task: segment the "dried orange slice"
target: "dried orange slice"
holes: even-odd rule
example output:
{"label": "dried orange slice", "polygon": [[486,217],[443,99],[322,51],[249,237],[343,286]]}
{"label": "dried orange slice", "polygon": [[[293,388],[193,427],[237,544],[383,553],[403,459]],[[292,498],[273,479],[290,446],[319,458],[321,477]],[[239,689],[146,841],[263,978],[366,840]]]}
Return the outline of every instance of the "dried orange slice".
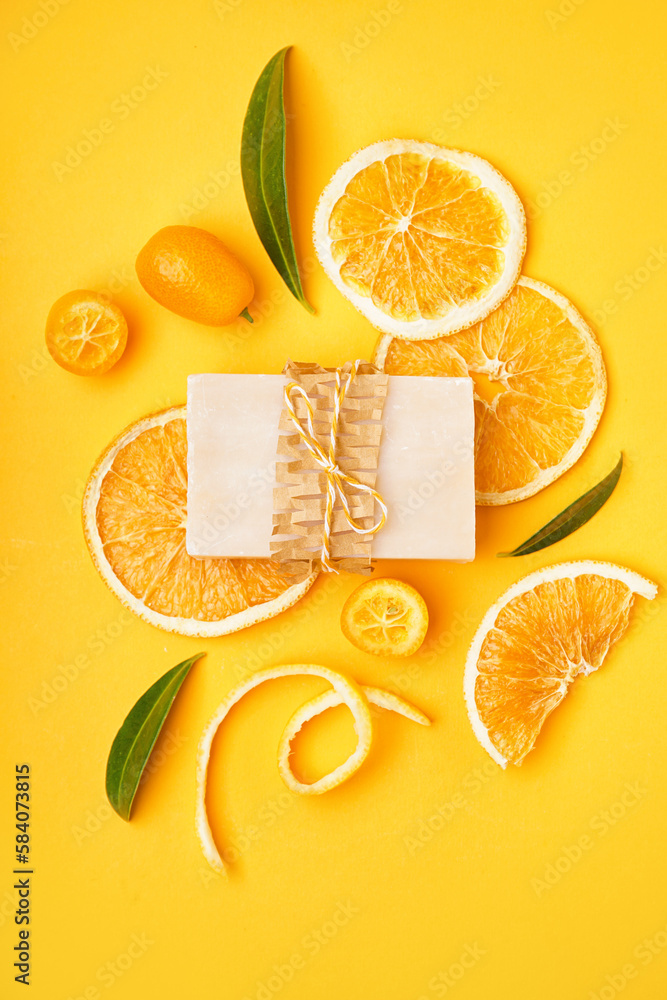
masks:
{"label": "dried orange slice", "polygon": [[525,212],[513,187],[492,165],[474,154],[419,141],[394,139],[375,143],[359,151],[338,169],[320,197],[314,220],[314,246],[323,267],[336,286],[379,330],[410,339],[426,339],[451,333],[477,322],[499,305],[517,281],[526,247]]}
{"label": "dried orange slice", "polygon": [[350,594],[341,612],[341,628],[347,639],[355,646],[365,652],[381,655],[408,656],[416,652],[422,644],[428,628],[428,610],[423,598],[413,587],[401,581],[387,578],[371,579],[360,585]]}
{"label": "dried orange slice", "polygon": [[574,306],[562,295],[542,282],[523,276],[503,304],[479,324],[449,337],[418,343],[384,336],[378,342],[373,361],[391,375],[471,376],[475,382],[476,446],[475,460],[476,502],[483,505],[504,504],[528,498],[558,478],[578,460],[594,433],[601,416],[606,397],[606,374],[601,352],[593,332]]}
{"label": "dried orange slice", "polygon": [[466,664],[464,690],[468,712],[475,735],[494,760],[505,767],[508,762],[519,765],[532,748],[547,717],[564,699],[574,678],[587,675],[601,666],[609,649],[620,640],[628,626],[635,594],[652,600],[657,594],[657,586],[631,570],[606,563],[589,560],[551,566],[537,571],[512,586],[484,616],[471,645]]}
{"label": "dried orange slice", "polygon": [[128,332],[126,320],[120,309],[106,297],[96,292],[84,290],[77,290],[68,293],[56,301],[49,312],[46,325],[46,344],[49,352],[58,365],[71,373],[79,375],[97,375],[105,373],[119,360],[125,349]]}
{"label": "dried orange slice", "polygon": [[[267,681],[285,677],[308,675],[325,678],[332,687],[301,706],[288,722],[281,738],[278,750],[278,770],[287,787],[296,793],[309,795],[322,794],[340,785],[357,771],[368,755],[372,740],[372,719],[368,704],[373,704],[401,715],[422,725],[431,725],[428,717],[398,696],[381,689],[360,686],[330,668],[312,664],[297,664],[280,666],[261,670],[236,686],[227,694],[208,723],[200,740],[197,757],[196,798],[196,830],[205,858],[214,870],[224,872],[225,868],[210,827],[206,803],[207,774],[213,740],[220,726],[232,708],[250,691]],[[317,715],[340,704],[346,704],[352,714],[357,740],[356,748],[345,761],[328,774],[309,784],[301,782],[293,772],[290,761],[291,743],[304,724]]]}
{"label": "dried orange slice", "polygon": [[188,556],[185,545],[187,475],[186,407],[172,408],[144,418],[129,426],[103,453],[90,476],[83,499],[84,533],[94,564],[109,587],[128,608],[152,625],[187,636],[210,637],[229,633],[274,616],[294,604],[312,586],[316,573],[296,585],[280,572],[278,565],[270,559],[201,559]]}

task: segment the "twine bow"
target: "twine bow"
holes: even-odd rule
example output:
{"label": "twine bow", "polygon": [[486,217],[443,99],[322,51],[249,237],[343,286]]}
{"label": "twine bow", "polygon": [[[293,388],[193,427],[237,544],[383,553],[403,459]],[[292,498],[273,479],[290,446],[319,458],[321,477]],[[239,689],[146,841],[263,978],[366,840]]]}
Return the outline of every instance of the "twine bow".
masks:
{"label": "twine bow", "polygon": [[[284,402],[296,429],[302,441],[327,478],[327,498],[323,528],[321,559],[322,569],[327,572],[337,572],[331,557],[331,535],[333,515],[337,497],[341,503],[349,527],[358,534],[376,534],[386,523],[388,509],[380,494],[372,487],[365,484],[342,470],[336,460],[337,435],[341,408],[348,388],[357,373],[360,362],[356,360],[343,383],[341,368],[335,370],[335,386],[328,452],[320,443],[314,431],[314,413],[311,402],[306,391],[299,383],[292,381],[284,388]],[[364,527],[357,522],[352,515],[346,490],[351,488],[369,494],[380,507],[380,516],[372,526]],[[294,393],[298,393],[303,399],[306,409],[306,428],[302,425],[292,398]]]}

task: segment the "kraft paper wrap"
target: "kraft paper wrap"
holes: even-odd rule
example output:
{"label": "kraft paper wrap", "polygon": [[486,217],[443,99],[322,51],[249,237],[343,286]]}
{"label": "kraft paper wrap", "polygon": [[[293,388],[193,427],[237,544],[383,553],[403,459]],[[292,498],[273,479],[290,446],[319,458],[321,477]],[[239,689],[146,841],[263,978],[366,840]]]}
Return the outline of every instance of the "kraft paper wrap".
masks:
{"label": "kraft paper wrap", "polygon": [[[327,475],[316,463],[299,436],[288,409],[283,405],[279,425],[271,550],[272,558],[278,561],[287,573],[302,578],[309,574],[320,559],[326,503]],[[389,377],[370,363],[362,362],[358,367],[357,375],[347,389],[341,408],[337,439],[336,460],[343,472],[371,487],[375,486],[382,429],[382,415]],[[288,361],[285,367],[286,385],[291,381],[299,383],[307,393],[314,412],[313,426],[321,445],[328,450],[335,389],[335,369],[326,369],[315,363],[299,363]],[[330,551],[337,570],[366,574],[371,572],[371,534],[356,534],[349,526],[338,497],[333,512]],[[350,486],[346,491],[352,515],[359,524],[370,529],[375,519],[375,502],[373,497]],[[306,405],[300,395],[295,393],[293,399],[300,422],[306,424]],[[344,375],[350,372],[352,366],[349,361],[340,369]]]}

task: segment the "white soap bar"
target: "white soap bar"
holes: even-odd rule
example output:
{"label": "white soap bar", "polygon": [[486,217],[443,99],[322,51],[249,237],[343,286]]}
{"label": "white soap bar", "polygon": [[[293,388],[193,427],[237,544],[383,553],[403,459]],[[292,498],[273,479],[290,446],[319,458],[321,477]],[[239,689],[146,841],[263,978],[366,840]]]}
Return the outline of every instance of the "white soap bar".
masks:
{"label": "white soap bar", "polygon": [[[372,540],[372,558],[411,559],[473,560],[475,552],[474,441],[473,384],[470,378],[390,376],[383,414],[383,425],[376,487],[388,506],[387,524]],[[286,377],[277,375],[203,374],[189,376],[187,408],[188,472],[186,547],[189,555],[203,557],[269,557],[270,551],[278,426]]]}

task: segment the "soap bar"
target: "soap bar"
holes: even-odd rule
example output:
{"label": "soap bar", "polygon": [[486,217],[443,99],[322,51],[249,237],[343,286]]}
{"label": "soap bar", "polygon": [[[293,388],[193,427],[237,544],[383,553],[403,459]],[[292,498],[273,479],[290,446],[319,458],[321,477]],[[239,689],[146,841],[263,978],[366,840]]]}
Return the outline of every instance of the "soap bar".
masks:
{"label": "soap bar", "polygon": [[[372,559],[410,559],[473,560],[475,552],[474,417],[472,379],[462,377],[389,376],[385,405],[376,486],[388,507],[387,523],[372,539]],[[188,475],[186,550],[193,557],[270,557],[278,427],[286,381],[283,375],[201,374],[188,377],[187,415]]]}

